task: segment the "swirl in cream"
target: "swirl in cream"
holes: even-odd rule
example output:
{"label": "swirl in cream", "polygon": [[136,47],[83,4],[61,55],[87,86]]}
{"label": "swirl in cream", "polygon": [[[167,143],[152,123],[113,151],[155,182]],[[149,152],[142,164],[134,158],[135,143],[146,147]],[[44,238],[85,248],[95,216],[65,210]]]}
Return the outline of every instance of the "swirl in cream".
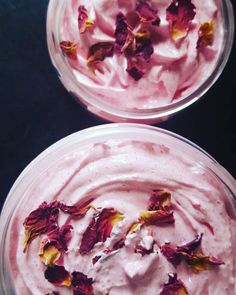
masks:
{"label": "swirl in cream", "polygon": [[[206,80],[210,76],[214,69],[222,49],[223,39],[223,31],[222,18],[220,4],[218,0],[208,0],[204,1],[194,0],[192,2],[196,7],[196,14],[192,22],[191,27],[186,38],[176,43],[171,39],[169,25],[166,19],[166,10],[172,1],[169,0],[151,0],[150,3],[152,7],[158,11],[158,15],[161,19],[160,26],[151,28],[156,41],[153,43],[154,51],[146,73],[139,81],[134,81],[126,71],[127,65],[127,61],[124,55],[119,56],[115,53],[113,57],[106,58],[100,65],[101,71],[96,71],[96,76],[88,69],[87,64],[88,49],[97,42],[114,42],[114,33],[116,25],[116,16],[120,12],[127,16],[128,21],[132,22],[132,11],[135,11],[137,0],[128,1],[92,0],[87,1],[83,0],[71,0],[64,3],[65,9],[61,20],[59,37],[61,41],[66,40],[77,44],[78,48],[78,57],[77,61],[69,61],[71,68],[76,79],[78,86],[90,96],[99,100],[106,104],[118,109],[150,109],[168,105],[189,95],[199,88]],[[199,28],[202,24],[214,20],[215,32],[213,45],[205,47],[202,51],[196,48]],[[89,17],[94,21],[94,29],[83,34],[79,34],[78,27],[78,7],[83,4],[87,9],[89,13]]]}
{"label": "swirl in cream", "polygon": [[[95,295],[105,294],[108,289],[110,295],[122,294],[127,295],[153,295],[159,294],[170,272],[177,272],[179,277],[184,283],[190,294],[201,295],[233,294],[235,286],[235,253],[236,241],[235,237],[236,215],[228,196],[217,178],[185,154],[181,154],[170,147],[149,142],[137,141],[121,141],[117,139],[84,146],[65,154],[41,174],[37,178],[25,193],[12,218],[9,230],[9,246],[10,264],[17,295],[27,294],[43,295],[56,291],[63,295],[72,294],[72,289],[65,287],[55,287],[44,278],[45,267],[38,257],[39,246],[42,236],[38,237],[30,244],[26,254],[23,253],[23,220],[44,201],[50,203],[56,199],[69,205],[76,204],[81,198],[94,197],[93,206],[105,208],[114,208],[125,214],[125,219],[119,223],[113,228],[111,236],[105,243],[97,243],[93,249],[86,255],[79,255],[79,249],[83,234],[92,218],[94,211],[93,207],[89,210],[84,218],[79,220],[71,219],[70,224],[74,227],[72,239],[69,243],[67,252],[64,258],[64,266],[69,272],[80,271],[94,279],[93,287]],[[139,212],[146,209],[148,200],[153,189],[164,188],[172,193],[172,202],[174,210],[175,224],[160,226],[149,226],[127,236],[124,247],[113,253],[103,257],[93,266],[92,259],[124,235],[128,226],[138,218]],[[166,242],[180,245],[192,239],[198,233],[203,233],[202,248],[203,252],[223,259],[224,265],[195,274],[186,265],[182,264],[176,269],[160,252],[159,247]],[[148,249],[152,243],[152,238],[156,241],[157,252],[142,256],[138,253],[134,253],[134,245],[139,242]],[[60,226],[65,224],[68,219],[68,215],[61,213],[59,221]],[[147,235],[148,227],[153,229],[153,238]]]}

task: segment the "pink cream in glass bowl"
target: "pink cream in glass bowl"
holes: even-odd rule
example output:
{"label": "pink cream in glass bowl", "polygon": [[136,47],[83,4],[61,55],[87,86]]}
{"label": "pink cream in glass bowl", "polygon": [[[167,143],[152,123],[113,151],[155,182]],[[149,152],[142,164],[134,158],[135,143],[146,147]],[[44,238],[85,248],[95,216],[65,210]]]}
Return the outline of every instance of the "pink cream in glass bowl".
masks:
{"label": "pink cream in glass bowl", "polygon": [[236,233],[236,183],[232,176],[209,155],[197,146],[176,134],[150,126],[121,123],[90,128],[71,135],[51,146],[34,160],[21,174],[11,189],[1,213],[0,226],[0,295],[75,295],[79,294],[86,295],[171,295],[175,294],[192,295],[229,295],[236,294]]}
{"label": "pink cream in glass bowl", "polygon": [[153,123],[167,119],[172,114],[177,112],[190,105],[204,95],[221,74],[229,56],[232,45],[234,33],[234,18],[232,6],[230,0],[158,0],[134,0],[128,1],[92,0],[50,0],[48,9],[47,22],[47,36],[49,52],[54,66],[60,79],[68,91],[91,112],[110,121],[117,122],[126,121],[130,122]]}

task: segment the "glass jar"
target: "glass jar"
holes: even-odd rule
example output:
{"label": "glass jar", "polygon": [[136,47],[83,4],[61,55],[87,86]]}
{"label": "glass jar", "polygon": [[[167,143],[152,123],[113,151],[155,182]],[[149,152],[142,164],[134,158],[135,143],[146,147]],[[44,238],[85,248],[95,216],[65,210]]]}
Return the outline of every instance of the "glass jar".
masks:
{"label": "glass jar", "polygon": [[[60,41],[69,41],[77,43],[76,37],[72,37],[75,33],[66,33],[62,36],[65,13],[66,7],[73,4],[68,10],[67,15],[71,10],[75,9],[74,4],[79,2],[49,0],[47,19],[47,39],[49,52],[52,62],[61,81],[70,94],[88,110],[96,115],[109,121],[116,122],[154,123],[166,120],[171,115],[189,106],[203,96],[216,81],[222,72],[229,57],[232,46],[234,34],[234,16],[232,6],[230,0],[217,0],[214,2],[219,7],[218,11],[220,22],[222,18],[222,28],[216,25],[216,30],[221,31],[222,38],[220,47],[218,50],[216,61],[214,58],[214,65],[209,64],[202,66],[203,60],[199,64],[199,68],[195,69],[194,60],[191,70],[186,63],[186,70],[182,70],[183,73],[189,71],[191,75],[195,75],[194,81],[199,79],[196,85],[190,87],[189,91],[183,90],[182,94],[175,93],[171,102],[168,97],[166,103],[164,98],[158,97],[157,90],[162,85],[159,81],[165,81],[155,77],[163,73],[165,76],[166,72],[161,70],[156,74],[147,76],[147,81],[153,78],[152,84],[141,81],[145,76],[137,83],[132,84],[132,88],[129,88],[132,82],[125,82],[124,90],[121,85],[115,86],[106,82],[111,78],[108,74],[101,77],[102,81],[98,86],[96,80],[94,83],[89,71],[81,73],[79,69],[84,65],[84,61],[79,64],[66,58],[60,48]],[[171,83],[179,78],[174,75],[169,77],[165,88],[167,92],[172,88]],[[68,30],[72,30],[72,25],[77,29],[77,19],[73,18],[70,22],[66,19]],[[148,89],[152,89],[149,95],[144,100],[142,97]],[[181,88],[187,88],[180,81]],[[124,63],[123,58],[116,63]],[[190,76],[186,82],[194,78]],[[158,99],[164,101],[157,104]],[[155,83],[160,86],[154,87]],[[65,39],[63,38],[71,38],[71,40]],[[190,39],[188,44],[192,44]],[[208,52],[208,56],[213,54]],[[196,59],[200,59],[196,55]]]}
{"label": "glass jar", "polygon": [[[145,182],[142,177],[146,179],[152,178],[151,183],[159,183],[175,190],[175,185],[187,184],[187,188],[195,185],[189,182],[189,176],[200,177],[199,186],[204,187],[210,196],[206,204],[206,208],[209,202],[214,203],[217,195],[222,197],[225,207],[224,211],[228,219],[236,222],[236,182],[230,174],[214,159],[199,147],[179,135],[154,127],[136,124],[121,123],[104,125],[83,130],[64,138],[47,149],[28,165],[18,178],[9,193],[2,210],[0,222],[0,294],[5,295],[18,295],[36,294],[32,291],[34,287],[31,283],[30,288],[22,290],[24,284],[22,276],[17,274],[15,263],[23,269],[26,265],[19,260],[26,259],[23,252],[16,257],[19,246],[19,239],[18,234],[22,234],[23,220],[18,213],[23,214],[24,218],[44,201],[52,201],[45,199],[47,194],[55,196],[63,195],[61,187],[66,188],[72,175],[80,176],[76,181],[81,178],[83,174],[82,170],[86,165],[91,164],[89,175],[92,186],[97,191],[99,185],[113,185],[118,181],[122,180],[121,186],[123,187],[126,181],[131,179],[132,189],[145,186]],[[109,167],[116,169],[120,165],[125,168],[125,172],[112,175]],[[132,149],[127,152],[123,149],[126,142],[132,145]],[[206,183],[216,189],[216,195],[210,193],[211,189],[205,187]],[[33,271],[33,266],[29,265],[28,275],[32,270],[32,275],[37,273],[37,268]],[[77,194],[72,193],[73,203],[76,203]],[[232,256],[232,267],[236,269],[235,260]],[[110,159],[107,165],[101,161]],[[69,197],[71,189],[65,195]],[[29,276],[23,278],[29,281]],[[183,171],[184,177],[180,176]],[[171,163],[173,167],[167,166]],[[149,156],[151,161],[148,163]]]}

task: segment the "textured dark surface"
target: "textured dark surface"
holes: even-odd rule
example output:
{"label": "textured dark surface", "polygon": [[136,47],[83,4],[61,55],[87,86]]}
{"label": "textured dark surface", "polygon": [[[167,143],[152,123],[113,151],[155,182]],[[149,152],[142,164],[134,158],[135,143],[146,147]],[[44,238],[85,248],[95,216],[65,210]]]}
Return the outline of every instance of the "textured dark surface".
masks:
{"label": "textured dark surface", "polygon": [[[9,0],[5,1],[1,0],[0,11],[0,34],[1,38],[0,53],[0,97],[1,101],[0,108],[0,208],[10,188],[19,174],[32,159],[54,142],[76,131],[92,126],[106,123],[102,120],[95,118],[74,101],[60,83],[52,67],[47,50],[45,26],[47,5],[48,1],[44,0]],[[236,178],[236,117],[235,113],[236,87],[236,44],[235,44],[229,61],[221,77],[204,98],[197,103],[175,116],[167,122],[160,124],[159,126],[180,134],[199,145],[219,161],[232,175]]]}

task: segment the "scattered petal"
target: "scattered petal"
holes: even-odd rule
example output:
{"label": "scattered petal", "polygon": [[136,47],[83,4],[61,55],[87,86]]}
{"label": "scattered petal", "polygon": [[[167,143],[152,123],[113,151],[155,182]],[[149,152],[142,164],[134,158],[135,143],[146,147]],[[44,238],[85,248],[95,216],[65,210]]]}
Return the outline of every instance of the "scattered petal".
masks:
{"label": "scattered petal", "polygon": [[28,246],[34,239],[40,235],[45,233],[50,232],[58,228],[58,213],[59,215],[58,202],[56,201],[49,204],[45,202],[40,205],[39,208],[31,212],[27,218],[25,220],[23,224],[25,228],[24,245],[24,252],[26,252]]}
{"label": "scattered petal", "polygon": [[72,274],[72,278],[73,294],[76,295],[92,295],[94,294],[92,284],[93,284],[93,280],[92,278],[88,278],[87,276],[80,272],[73,272]]}
{"label": "scattered petal", "polygon": [[137,245],[135,249],[135,253],[139,253],[140,254],[143,256],[148,255],[152,253],[154,253],[154,249],[155,241],[153,241],[153,243],[150,249],[147,249],[141,245]]}
{"label": "scattered petal", "polygon": [[158,190],[155,190],[153,191],[148,203],[148,209],[149,211],[160,210],[169,210],[171,206],[171,193],[162,189]]}
{"label": "scattered petal", "polygon": [[140,18],[141,22],[145,23],[149,23],[154,26],[159,26],[160,24],[160,19],[158,15],[157,16],[157,11],[152,8],[148,3],[146,0],[139,0],[136,7],[136,11],[137,13]]}
{"label": "scattered petal", "polygon": [[170,5],[167,9],[167,14],[166,18],[170,25],[171,36],[174,41],[178,41],[178,40],[183,38],[186,37],[191,25],[191,22],[194,18],[196,13],[195,11],[196,7],[195,6],[191,1],[192,0],[172,0],[172,2]]}
{"label": "scattered petal", "polygon": [[115,43],[114,48],[115,52],[119,54],[124,52],[124,51],[129,45],[129,44],[133,42],[132,34],[128,24],[127,23],[126,18],[123,13],[120,12],[116,17],[116,21],[115,38]]}
{"label": "scattered petal", "polygon": [[145,62],[149,63],[152,54],[153,54],[154,51],[150,37],[151,36],[149,31],[147,30],[141,30],[135,35],[136,47],[135,52],[135,56],[141,56]]}
{"label": "scattered petal", "polygon": [[94,206],[90,204],[94,199],[95,198],[91,198],[85,201],[83,199],[82,201],[73,206],[68,206],[62,203],[60,203],[60,209],[65,213],[72,215],[73,217],[77,217],[80,218],[85,216],[87,212],[90,208],[94,208]]}
{"label": "scattered petal", "polygon": [[144,72],[137,59],[135,58],[131,59],[129,59],[127,64],[127,68],[126,70],[131,77],[136,81],[140,80],[143,77],[144,73]]}
{"label": "scattered petal", "polygon": [[177,252],[181,253],[183,252],[188,254],[192,254],[201,244],[203,234],[200,234],[196,235],[195,239],[181,246],[177,246]]}
{"label": "scattered petal", "polygon": [[53,267],[49,266],[46,270],[44,274],[46,279],[51,283],[57,286],[68,286],[68,288],[71,284],[71,278],[69,272],[62,266],[54,265]]}
{"label": "scattered petal", "polygon": [[212,19],[210,22],[206,22],[202,24],[200,28],[198,33],[199,37],[197,43],[197,48],[199,48],[202,46],[210,46],[213,44],[214,38],[214,33],[215,27],[214,22]]}
{"label": "scattered petal", "polygon": [[160,295],[187,295],[189,294],[187,289],[182,281],[177,279],[177,274],[175,273],[169,273],[169,279],[168,283],[164,284],[163,290],[160,293]]}
{"label": "scattered petal", "polygon": [[187,263],[194,272],[197,273],[210,269],[213,266],[218,266],[224,264],[223,260],[210,256],[206,256],[202,253],[197,253],[199,254],[191,255],[186,255]]}
{"label": "scattered petal", "polygon": [[86,30],[93,28],[94,24],[93,20],[91,20],[88,16],[88,12],[84,5],[80,5],[78,9],[78,21],[79,29],[80,33],[82,33],[86,32]]}
{"label": "scattered petal", "polygon": [[55,263],[60,257],[62,252],[66,252],[68,250],[67,245],[71,238],[71,234],[72,226],[70,225],[64,225],[61,229],[53,231],[52,232],[48,234],[48,238],[43,241],[42,242],[40,248],[39,255],[42,262],[46,265],[51,265]]}
{"label": "scattered petal", "polygon": [[173,211],[171,210],[166,211],[162,210],[158,210],[156,211],[142,211],[140,214],[140,218],[141,224],[146,225],[156,225],[166,223],[174,223],[175,219],[174,221]]}
{"label": "scattered petal", "polygon": [[114,44],[110,42],[100,42],[91,46],[89,49],[88,55],[87,62],[88,67],[94,72],[96,64],[102,61],[107,57],[111,57],[113,56],[114,48]]}
{"label": "scattered petal", "polygon": [[101,211],[99,211],[94,214],[93,218],[85,232],[84,232],[79,252],[83,255],[88,253],[94,246],[97,242],[105,242],[108,237],[110,237],[113,227],[113,226],[124,219],[124,215],[118,211],[112,208],[105,208]]}
{"label": "scattered petal", "polygon": [[69,41],[63,41],[61,42],[60,43],[60,47],[64,55],[65,55],[69,58],[73,60],[77,60],[77,44],[73,43]]}
{"label": "scattered petal", "polygon": [[139,220],[138,222],[134,222],[130,227],[127,232],[127,234],[131,234],[135,232],[141,224],[140,224]]}
{"label": "scattered petal", "polygon": [[112,253],[113,252],[124,247],[125,245],[125,238],[123,238],[119,240],[113,245],[114,246],[110,249],[107,249],[103,252],[106,254]]}
{"label": "scattered petal", "polygon": [[170,262],[176,267],[180,264],[181,260],[181,256],[180,253],[177,252],[176,248],[171,245],[170,243],[167,243],[161,247],[161,252],[167,259]]}
{"label": "scattered petal", "polygon": [[97,261],[103,256],[100,255],[96,255],[98,256],[93,257],[92,261],[93,265],[97,263]]}

